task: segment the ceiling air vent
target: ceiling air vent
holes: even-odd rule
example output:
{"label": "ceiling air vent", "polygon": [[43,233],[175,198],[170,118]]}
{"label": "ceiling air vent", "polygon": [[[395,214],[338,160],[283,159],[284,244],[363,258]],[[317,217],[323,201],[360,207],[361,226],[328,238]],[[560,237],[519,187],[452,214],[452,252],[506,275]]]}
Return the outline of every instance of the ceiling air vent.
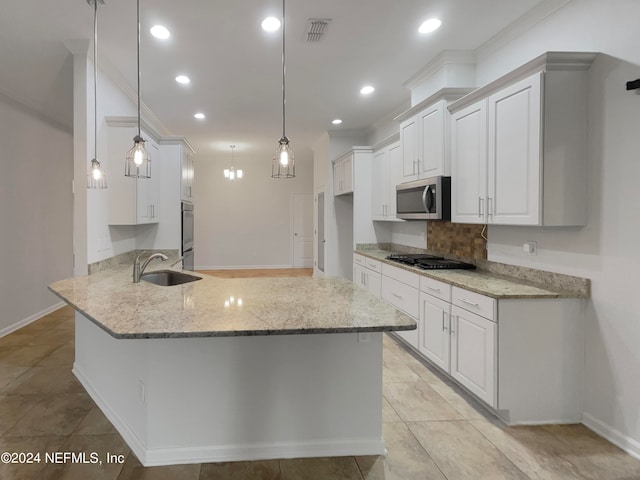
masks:
{"label": "ceiling air vent", "polygon": [[307,26],[308,26],[307,33],[307,42],[312,43],[320,42],[323,38],[327,27],[331,19],[327,19],[309,18]]}

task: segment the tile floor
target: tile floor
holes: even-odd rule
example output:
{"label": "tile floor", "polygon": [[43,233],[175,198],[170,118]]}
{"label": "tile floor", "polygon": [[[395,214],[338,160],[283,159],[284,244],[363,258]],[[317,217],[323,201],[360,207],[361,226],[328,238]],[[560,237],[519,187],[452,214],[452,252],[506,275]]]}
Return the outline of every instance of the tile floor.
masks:
{"label": "tile floor", "polygon": [[0,452],[96,452],[101,456],[107,452],[124,456],[124,464],[49,464],[9,465],[0,463],[0,479],[163,480],[167,479],[192,480],[343,480],[407,480],[556,479],[625,480],[640,479],[640,462],[582,426],[506,427],[465,394],[414,357],[387,335],[384,340],[384,391],[383,430],[388,450],[386,458],[376,456],[282,460],[144,468],[72,375],[74,325],[73,312],[65,307],[14,333],[0,339]]}

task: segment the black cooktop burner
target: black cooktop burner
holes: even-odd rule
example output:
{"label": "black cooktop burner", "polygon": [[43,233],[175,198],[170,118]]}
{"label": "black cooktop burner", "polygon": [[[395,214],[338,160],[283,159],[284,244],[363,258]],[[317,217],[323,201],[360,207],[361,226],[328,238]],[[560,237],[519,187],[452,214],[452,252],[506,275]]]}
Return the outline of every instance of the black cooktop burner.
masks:
{"label": "black cooktop burner", "polygon": [[454,260],[450,260],[443,257],[425,254],[392,254],[385,258],[393,261],[426,270],[437,269],[475,269],[475,265]]}

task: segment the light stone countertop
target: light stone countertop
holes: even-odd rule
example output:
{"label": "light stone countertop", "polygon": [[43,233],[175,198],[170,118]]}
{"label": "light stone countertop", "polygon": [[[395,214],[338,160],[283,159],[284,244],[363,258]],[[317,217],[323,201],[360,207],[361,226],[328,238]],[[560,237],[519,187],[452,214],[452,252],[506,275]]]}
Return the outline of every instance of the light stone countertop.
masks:
{"label": "light stone countertop", "polygon": [[585,292],[569,289],[558,289],[551,287],[547,287],[544,283],[545,274],[555,275],[549,272],[540,272],[540,284],[502,275],[494,274],[482,269],[470,270],[423,270],[385,259],[387,256],[395,252],[379,249],[367,249],[365,250],[356,250],[355,253],[378,260],[398,268],[417,273],[423,276],[431,278],[474,292],[498,299],[553,298],[586,298]]}
{"label": "light stone countertop", "polygon": [[[144,281],[134,285],[131,279],[131,266],[115,266],[109,269],[87,276],[74,277],[52,283],[48,288],[54,293],[112,336],[121,339],[188,337],[374,332],[397,330],[415,330],[416,321],[347,280],[340,278],[273,278],[227,279],[189,272],[203,279],[194,282],[173,286],[160,286]],[[165,269],[161,263],[149,271]]]}

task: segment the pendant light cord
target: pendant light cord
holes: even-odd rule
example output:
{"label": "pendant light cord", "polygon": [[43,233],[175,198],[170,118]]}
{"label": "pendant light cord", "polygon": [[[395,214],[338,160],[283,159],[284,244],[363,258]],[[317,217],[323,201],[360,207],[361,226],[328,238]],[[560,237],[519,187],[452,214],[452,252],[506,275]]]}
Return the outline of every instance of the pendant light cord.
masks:
{"label": "pendant light cord", "polygon": [[138,73],[137,82],[137,102],[138,124],[138,136],[140,137],[141,132],[140,121],[141,123],[140,90],[140,81],[141,77],[140,64],[140,37],[141,39],[140,30],[140,0],[137,0],[137,75]]}
{"label": "pendant light cord", "polygon": [[285,107],[286,103],[285,90],[285,59],[286,61],[285,52],[285,0],[283,0],[282,5],[282,36],[283,40],[282,45],[282,79],[283,109],[283,139],[286,139],[285,128]]}
{"label": "pendant light cord", "polygon": [[97,55],[97,46],[98,36],[97,31],[98,25],[97,14],[98,4],[98,0],[94,0],[94,60],[94,79],[93,77],[94,83],[94,159],[97,160],[98,159],[97,154],[97,64],[98,60]]}

